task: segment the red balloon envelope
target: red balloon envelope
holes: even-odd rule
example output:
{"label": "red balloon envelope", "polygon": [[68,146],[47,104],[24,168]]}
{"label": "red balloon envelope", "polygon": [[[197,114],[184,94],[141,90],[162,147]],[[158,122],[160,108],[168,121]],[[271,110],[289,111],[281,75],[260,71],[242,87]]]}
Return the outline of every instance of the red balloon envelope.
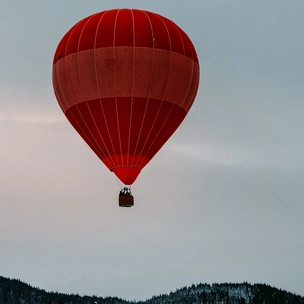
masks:
{"label": "red balloon envelope", "polygon": [[192,105],[197,92],[199,81],[199,64],[196,52],[190,39],[175,23],[160,15],[146,11],[134,9],[115,9],[94,14],[77,23],[64,35],[55,52],[53,64],[53,84],[56,97],[62,110],[72,125],[105,165],[126,185],[131,185],[136,179],[140,172],[170,137],[182,122]]}

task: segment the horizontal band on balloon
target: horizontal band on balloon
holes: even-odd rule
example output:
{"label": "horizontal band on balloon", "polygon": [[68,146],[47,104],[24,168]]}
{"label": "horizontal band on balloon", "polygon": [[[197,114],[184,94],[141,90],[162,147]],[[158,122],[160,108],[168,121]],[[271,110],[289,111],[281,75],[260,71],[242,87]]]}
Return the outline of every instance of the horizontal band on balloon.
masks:
{"label": "horizontal band on balloon", "polygon": [[53,67],[53,83],[56,96],[60,103],[61,108],[65,111],[74,105],[84,101],[99,98],[116,97],[114,96],[124,97],[131,96],[164,100],[177,104],[183,108],[188,112],[193,102],[197,92],[199,77],[199,66],[191,59],[181,54],[159,49],[155,49],[140,47],[136,48],[130,47],[109,47],[75,53],[67,56],[59,60]]}
{"label": "horizontal band on balloon", "polygon": [[[150,160],[151,159],[144,156],[138,155],[115,155],[102,159],[104,163],[124,184],[129,185],[133,184],[139,174],[141,170]],[[115,162],[119,165],[114,167],[108,164]],[[130,164],[135,164],[133,165]]]}

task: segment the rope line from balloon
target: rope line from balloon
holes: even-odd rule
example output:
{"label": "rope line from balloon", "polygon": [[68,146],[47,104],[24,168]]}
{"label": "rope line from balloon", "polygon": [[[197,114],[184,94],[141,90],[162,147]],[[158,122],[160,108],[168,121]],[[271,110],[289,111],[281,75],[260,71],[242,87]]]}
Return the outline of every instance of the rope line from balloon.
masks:
{"label": "rope line from balloon", "polygon": [[132,68],[133,66],[132,73],[132,80],[131,99],[130,112],[129,131],[128,138],[127,157],[127,167],[129,164],[129,155],[130,151],[131,133],[132,121],[133,107],[133,103],[134,85],[135,67],[135,59],[136,55],[135,50],[135,32],[134,15],[132,9],[131,11],[132,17],[133,35],[133,63]]}
{"label": "rope line from balloon", "polygon": [[[147,111],[148,106],[150,101],[150,96],[152,85],[153,73],[154,69],[153,68],[155,60],[155,56],[154,52],[155,46],[153,42],[152,49],[152,60],[150,78],[149,89],[144,112],[140,128],[136,144],[133,157],[131,164],[131,167],[135,167],[134,160],[135,155],[137,155],[137,150],[143,127]],[[151,35],[152,41],[154,36],[152,23],[150,18],[146,12],[144,12],[149,22],[151,31]]]}
{"label": "rope line from balloon", "polygon": [[119,118],[118,109],[117,93],[116,76],[115,56],[115,51],[116,29],[118,16],[120,9],[118,9],[116,14],[114,26],[113,41],[113,62],[114,80],[114,91],[115,97],[116,115],[118,132],[118,136],[119,140],[121,157],[122,167],[124,167],[124,162],[123,157],[122,146],[120,130]]}
{"label": "rope line from balloon", "polygon": [[[82,92],[83,95],[85,100],[86,105],[89,111],[94,124],[98,131],[97,125],[91,111],[87,101],[88,99],[85,93],[85,91],[83,85],[82,78],[80,74],[79,61],[80,56],[77,56],[78,75]],[[77,108],[81,117],[82,117],[83,121],[87,128],[90,134],[97,145],[98,147],[98,152],[99,152],[104,155],[102,156],[104,157],[107,155],[106,154],[101,147],[98,140],[96,139],[94,133],[90,130],[92,129],[88,127],[86,119],[84,118],[78,108],[78,105],[76,105]],[[85,23],[82,28],[79,36],[77,48],[77,51],[79,54],[80,50],[80,43],[84,29],[85,27],[88,23],[94,16],[93,14]],[[104,143],[102,136],[101,138]]]}
{"label": "rope line from balloon", "polygon": [[[156,121],[160,112],[160,110],[163,104],[168,88],[168,83],[169,77],[167,77],[165,89],[163,95],[160,106],[159,105],[158,111],[152,124],[152,125],[142,149],[140,153],[141,156],[146,145],[151,134]],[[170,53],[172,50],[171,39],[170,34],[166,25],[164,21],[157,15],[157,16],[161,21],[165,27],[168,37],[170,48]],[[170,74],[171,66],[171,55],[169,58],[169,64],[168,75]],[[142,163],[142,161],[138,161],[137,159],[137,163],[136,161],[135,166],[139,166],[139,162]],[[144,156],[147,156],[147,152],[146,152]],[[149,150],[151,147],[150,145],[150,147]]]}
{"label": "rope line from balloon", "polygon": [[[109,151],[106,145],[104,144],[107,150],[109,156],[112,162],[113,166],[114,167],[119,165],[119,164],[115,150],[113,143],[113,141],[110,133],[108,124],[104,110],[104,109],[101,97],[99,97],[100,104],[102,111],[103,118],[106,126],[107,131],[111,144],[116,160],[116,162],[115,164],[114,158]],[[101,96],[100,88],[98,84],[97,70],[96,63],[96,55],[97,35],[100,25],[101,22],[103,18],[108,12],[107,10],[100,18],[97,25],[95,34],[94,45],[94,60],[95,64],[94,66],[95,72],[95,76],[98,94],[98,96]],[[98,131],[101,137],[100,131],[99,128]]]}

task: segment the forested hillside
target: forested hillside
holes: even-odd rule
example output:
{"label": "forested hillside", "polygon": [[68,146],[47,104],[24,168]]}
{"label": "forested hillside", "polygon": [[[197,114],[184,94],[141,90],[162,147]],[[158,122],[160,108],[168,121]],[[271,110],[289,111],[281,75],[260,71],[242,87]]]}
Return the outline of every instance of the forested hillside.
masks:
{"label": "forested hillside", "polygon": [[198,284],[182,288],[168,294],[153,296],[150,300],[134,302],[121,299],[114,297],[81,296],[77,295],[62,294],[54,292],[47,292],[38,288],[33,287],[19,280],[6,278],[0,276],[0,304],[129,304],[133,303],[140,304],[304,304],[304,297],[299,296],[264,284],[251,284],[247,283],[235,284],[230,283],[218,284]]}

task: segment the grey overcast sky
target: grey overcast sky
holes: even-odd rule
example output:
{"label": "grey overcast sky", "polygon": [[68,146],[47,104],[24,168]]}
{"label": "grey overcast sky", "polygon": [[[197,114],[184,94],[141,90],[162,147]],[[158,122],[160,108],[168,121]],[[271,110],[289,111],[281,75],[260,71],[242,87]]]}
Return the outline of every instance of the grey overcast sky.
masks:
{"label": "grey overcast sky", "polygon": [[[235,282],[266,283],[304,296],[304,134],[304,38],[304,0],[260,0],[251,1],[187,0],[122,1],[38,0],[17,1],[10,0],[2,3],[0,13],[0,248],[0,275],[20,279],[32,285],[51,291],[103,296],[116,296],[131,300],[144,299],[194,283]],[[78,21],[95,12],[122,7],[145,9],[158,13],[171,19],[187,32],[197,49],[201,68],[200,88],[194,105],[179,129],[143,171],[133,186],[135,206],[129,209],[118,208],[117,199],[119,188],[115,179],[67,122],[54,96],[51,78],[52,58],[58,43],[67,30]]]}

